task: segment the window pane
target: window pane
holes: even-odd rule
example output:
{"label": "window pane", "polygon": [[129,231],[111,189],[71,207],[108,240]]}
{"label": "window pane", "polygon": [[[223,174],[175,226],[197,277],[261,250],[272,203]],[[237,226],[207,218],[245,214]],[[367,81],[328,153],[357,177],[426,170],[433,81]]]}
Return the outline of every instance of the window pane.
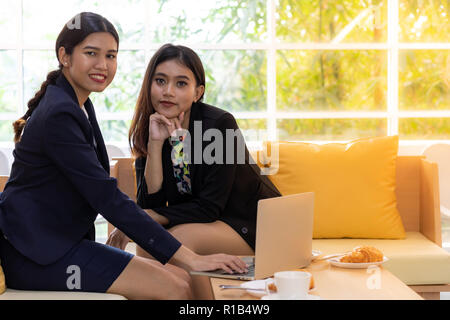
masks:
{"label": "window pane", "polygon": [[96,221],[95,222],[95,241],[98,242],[105,244],[108,238],[108,220],[107,222],[104,218],[100,218],[100,216],[98,216]]}
{"label": "window pane", "polygon": [[384,119],[285,119],[277,121],[278,134],[279,140],[295,141],[312,140],[351,140],[365,137],[382,136],[387,134],[387,121]]}
{"label": "window pane", "polygon": [[[85,0],[88,5],[92,7],[91,11],[99,13],[111,22],[118,32],[120,40],[120,47],[122,48],[128,45],[144,44],[145,39],[145,21],[146,17],[145,10],[146,12],[145,0],[98,0],[94,2]],[[77,12],[86,11],[84,4],[79,4]],[[76,1],[78,4],[80,1]]]}
{"label": "window pane", "polygon": [[285,111],[304,111],[333,110],[339,111],[358,110],[386,110],[387,76],[387,65],[386,52],[381,50],[365,50],[317,51],[307,50],[303,51],[293,50],[278,51],[277,58],[277,109]]}
{"label": "window pane", "polygon": [[114,79],[110,86],[100,93],[92,93],[90,97],[94,105],[97,112],[114,112],[133,111],[135,107],[138,96],[142,83],[146,67],[145,62],[145,55],[144,51],[119,51],[117,58],[118,68]]}
{"label": "window pane", "polygon": [[416,110],[440,110],[445,109],[450,110],[450,50],[402,50],[400,53],[399,78],[399,105],[401,109]]}
{"label": "window pane", "polygon": [[115,27],[121,40],[121,46],[125,43],[135,43],[144,40],[145,4],[143,0],[99,0],[95,1],[83,0],[67,0],[62,3],[52,0],[23,0],[23,18],[24,40],[26,44],[35,44],[51,46],[53,47],[59,33],[67,22],[77,14],[81,12],[92,12],[99,13],[110,21]]}
{"label": "window pane", "polygon": [[246,142],[263,141],[268,139],[267,132],[267,121],[264,119],[237,119],[237,123],[243,135]]}
{"label": "window pane", "polygon": [[29,50],[23,52],[24,80],[24,103],[26,106],[30,99],[34,97],[35,93],[40,89],[42,83],[46,80],[47,74],[51,71],[58,69],[58,62],[54,51],[46,50],[39,51],[37,50]]}
{"label": "window pane", "polygon": [[2,0],[0,3],[1,8],[0,13],[0,44],[13,44],[17,42],[17,23],[18,18],[17,16],[19,1],[15,0]]}
{"label": "window pane", "polygon": [[450,118],[405,118],[403,119],[399,119],[399,135],[401,139],[423,139],[450,140]]}
{"label": "window pane", "polygon": [[124,142],[128,141],[128,131],[132,120],[106,120],[104,121],[99,121],[99,126],[102,133],[103,138],[106,144],[109,141],[117,141]]}
{"label": "window pane", "polygon": [[198,53],[204,65],[206,76],[205,102],[229,111],[260,111],[266,109],[266,56],[264,51],[199,51]]}
{"label": "window pane", "polygon": [[12,124],[16,119],[12,120],[4,120],[0,121],[0,141],[3,142],[13,142],[14,137],[13,128]]}
{"label": "window pane", "polygon": [[447,0],[435,0],[431,1],[415,0],[399,0],[399,14],[400,28],[401,28],[399,37],[400,41],[407,42],[421,41],[422,42],[448,42],[450,33],[450,21],[449,17],[450,13],[450,2]]}
{"label": "window pane", "polygon": [[305,1],[277,0],[276,18],[277,22],[276,29],[277,38],[285,42],[331,42],[335,43],[346,42],[382,42],[387,40],[387,0],[358,0],[324,1],[317,0]]}
{"label": "window pane", "polygon": [[259,42],[265,40],[267,35],[266,24],[266,0],[248,0],[244,1],[228,0],[217,1],[205,0],[190,1],[180,0],[152,0],[150,6],[151,10],[151,14],[149,18],[150,26],[150,36],[153,42],[157,43],[176,42],[183,40],[194,42],[220,43],[225,41],[230,42]]}
{"label": "window pane", "polygon": [[4,51],[0,50],[0,112],[15,112],[18,108],[18,78],[16,50],[10,50]]}

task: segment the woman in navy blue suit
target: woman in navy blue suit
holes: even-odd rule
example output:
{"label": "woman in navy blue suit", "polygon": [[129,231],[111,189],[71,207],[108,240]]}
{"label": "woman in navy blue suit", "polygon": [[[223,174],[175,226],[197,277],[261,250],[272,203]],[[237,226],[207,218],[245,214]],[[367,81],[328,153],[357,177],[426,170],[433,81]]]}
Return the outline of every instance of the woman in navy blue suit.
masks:
{"label": "woman in navy blue suit", "polygon": [[[201,256],[184,246],[118,189],[116,180],[109,176],[109,165],[106,150],[89,96],[91,92],[102,92],[113,80],[116,70],[119,38],[112,24],[101,16],[91,13],[81,13],[64,26],[56,42],[56,53],[59,63],[59,69],[50,73],[33,99],[29,100],[27,113],[14,123],[15,139],[14,161],[10,178],[0,198],[0,256],[8,288],[38,290],[72,290],[117,293],[132,299],[185,299],[191,297],[189,270],[209,270],[221,268],[227,271],[243,271],[246,267],[242,260],[230,255],[220,254]],[[157,260],[152,260],[135,256],[114,247],[95,242],[94,222],[99,212]]]}

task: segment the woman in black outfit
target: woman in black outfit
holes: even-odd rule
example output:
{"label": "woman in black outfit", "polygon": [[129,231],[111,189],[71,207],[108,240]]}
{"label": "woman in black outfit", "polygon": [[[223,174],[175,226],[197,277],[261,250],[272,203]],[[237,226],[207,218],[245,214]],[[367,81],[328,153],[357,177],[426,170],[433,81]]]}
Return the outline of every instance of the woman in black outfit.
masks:
{"label": "woman in black outfit", "polygon": [[[255,241],[257,204],[260,199],[280,196],[279,192],[266,176],[261,175],[259,167],[250,163],[250,157],[234,117],[229,113],[216,107],[201,102],[205,88],[205,73],[200,59],[195,52],[186,47],[167,44],[159,49],[152,58],[148,66],[138,100],[134,117],[130,130],[130,145],[136,160],[137,203],[153,218],[166,228],[180,241],[195,252],[201,254],[208,254],[220,252],[236,255],[254,255]],[[111,242],[124,245],[128,239],[116,229]],[[148,257],[148,253],[138,247],[137,254]]]}

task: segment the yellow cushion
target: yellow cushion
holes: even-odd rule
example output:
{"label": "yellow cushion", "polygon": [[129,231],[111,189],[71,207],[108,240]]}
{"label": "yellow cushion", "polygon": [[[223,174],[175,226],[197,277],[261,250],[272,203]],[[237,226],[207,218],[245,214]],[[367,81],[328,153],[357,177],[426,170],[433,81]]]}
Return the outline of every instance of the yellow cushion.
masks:
{"label": "yellow cushion", "polygon": [[382,266],[388,270],[398,278],[408,285],[419,285],[446,284],[450,283],[450,254],[446,251],[428,239],[419,232],[406,232],[406,238],[401,240],[381,239],[313,239],[313,250],[319,250],[324,254],[338,253],[351,251],[355,247],[361,245],[371,245],[382,251],[385,256],[390,259]]}
{"label": "yellow cushion", "polygon": [[0,266],[0,294],[4,293],[6,289],[5,279],[3,271],[1,265]]}
{"label": "yellow cushion", "polygon": [[277,173],[268,176],[280,191],[282,195],[286,195],[311,191],[315,193],[314,228],[313,238],[384,238],[397,239],[404,238],[405,233],[401,218],[396,206],[395,182],[396,176],[396,161],[398,150],[398,136],[387,137],[369,138],[354,140],[348,143],[331,143],[322,145],[298,142],[278,142],[279,152],[279,168]]}

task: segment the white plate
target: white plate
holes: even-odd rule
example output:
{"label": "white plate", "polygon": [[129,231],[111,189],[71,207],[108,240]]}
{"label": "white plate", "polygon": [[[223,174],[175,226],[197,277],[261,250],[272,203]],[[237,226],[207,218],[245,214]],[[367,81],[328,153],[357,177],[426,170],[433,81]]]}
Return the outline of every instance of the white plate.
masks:
{"label": "white plate", "polygon": [[[273,278],[267,278],[269,279],[248,281],[241,284],[241,287],[247,289],[246,291],[250,294],[256,297],[262,297],[268,294],[264,291],[254,290],[251,289],[265,289],[265,285],[267,281],[268,284],[275,282]],[[313,288],[308,291],[311,292],[315,290],[316,289],[314,286]]]}
{"label": "white plate", "polygon": [[[265,295],[261,297],[261,300],[283,300],[279,298],[278,294],[274,293],[276,294]],[[290,299],[293,300],[319,300],[323,299],[321,297],[316,295],[312,295],[308,294],[306,299]]]}
{"label": "white plate", "polygon": [[341,257],[337,257],[327,260],[331,263],[330,264],[337,267],[346,268],[356,269],[367,268],[370,266],[376,265],[380,265],[389,260],[387,257],[383,257],[383,261],[378,262],[360,263],[344,263],[339,261]]}
{"label": "white plate", "polygon": [[312,261],[314,261],[318,256],[322,255],[322,252],[318,250],[312,250]]}

